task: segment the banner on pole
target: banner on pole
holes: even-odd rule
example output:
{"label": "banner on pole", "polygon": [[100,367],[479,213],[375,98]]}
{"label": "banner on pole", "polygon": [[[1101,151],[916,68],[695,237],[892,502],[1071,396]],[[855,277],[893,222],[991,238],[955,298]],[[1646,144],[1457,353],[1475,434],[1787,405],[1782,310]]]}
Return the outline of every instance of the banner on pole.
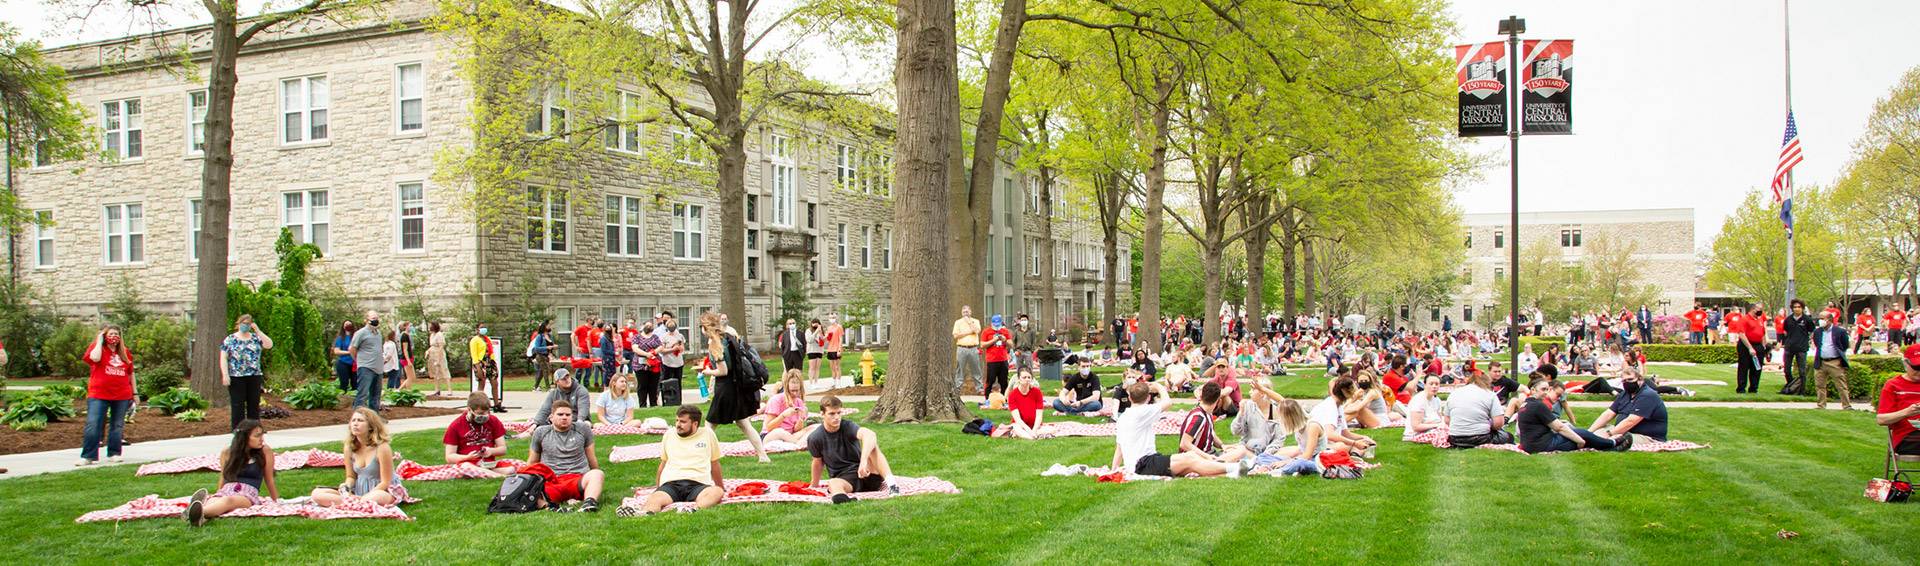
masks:
{"label": "banner on pole", "polygon": [[1571,89],[1573,78],[1571,59],[1573,51],[1573,40],[1524,40],[1522,46],[1525,64],[1522,69],[1521,115],[1522,131],[1526,134],[1571,134]]}
{"label": "banner on pole", "polygon": [[1505,42],[1490,42],[1479,44],[1455,45],[1456,75],[1458,86],[1458,119],[1459,135],[1463,137],[1507,135],[1508,108],[1506,87],[1508,83],[1508,61]]}

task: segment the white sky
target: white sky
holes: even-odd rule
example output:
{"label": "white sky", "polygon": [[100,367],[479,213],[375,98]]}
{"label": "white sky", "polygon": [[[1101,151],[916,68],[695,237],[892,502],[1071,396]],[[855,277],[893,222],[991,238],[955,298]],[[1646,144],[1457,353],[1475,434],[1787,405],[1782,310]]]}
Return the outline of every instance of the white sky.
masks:
{"label": "white sky", "polygon": [[[1529,39],[1575,39],[1574,136],[1532,136],[1522,139],[1522,211],[1590,210],[1624,208],[1689,207],[1696,209],[1696,245],[1705,247],[1746,192],[1768,186],[1784,125],[1782,5],[1774,0],[1607,1],[1456,0],[1450,11],[1459,25],[1455,43],[1498,41],[1497,22],[1510,14],[1527,18]],[[1799,184],[1828,184],[1840,176],[1873,105],[1907,69],[1920,64],[1920,1],[1802,0],[1793,4],[1794,105],[1807,159],[1796,169]],[[58,24],[39,0],[0,0],[0,18],[51,45],[115,37],[145,29],[124,21],[101,20],[81,30]],[[1480,138],[1469,142],[1470,150],[1495,157],[1475,178],[1462,183],[1456,199],[1465,212],[1502,212],[1509,209],[1505,138]],[[852,60],[817,49],[806,65],[816,78],[864,84],[887,81],[888,53]],[[242,0],[251,12],[263,0]]]}

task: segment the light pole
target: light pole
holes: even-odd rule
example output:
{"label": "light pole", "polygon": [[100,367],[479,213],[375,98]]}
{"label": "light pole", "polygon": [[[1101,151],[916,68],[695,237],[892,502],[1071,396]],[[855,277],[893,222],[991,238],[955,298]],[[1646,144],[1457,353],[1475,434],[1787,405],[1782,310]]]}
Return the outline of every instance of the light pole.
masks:
{"label": "light pole", "polygon": [[1520,46],[1519,35],[1525,33],[1525,20],[1516,16],[1511,16],[1499,23],[1499,33],[1507,35],[1507,88],[1509,120],[1508,135],[1510,142],[1511,205],[1510,222],[1509,268],[1510,314],[1507,332],[1507,346],[1510,359],[1509,370],[1516,383],[1520,378],[1518,371],[1518,343],[1517,324],[1520,300],[1519,293],[1519,242],[1523,241],[1520,234],[1518,198],[1519,177],[1518,173],[1519,147],[1521,132],[1520,96],[1518,87],[1519,65],[1522,61],[1517,57]]}

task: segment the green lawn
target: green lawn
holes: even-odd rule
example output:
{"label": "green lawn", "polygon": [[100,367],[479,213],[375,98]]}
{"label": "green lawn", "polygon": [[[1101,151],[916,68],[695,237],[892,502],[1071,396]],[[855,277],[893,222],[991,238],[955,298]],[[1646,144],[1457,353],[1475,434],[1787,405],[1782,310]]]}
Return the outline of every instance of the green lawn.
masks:
{"label": "green lawn", "polygon": [[[1671,454],[1572,454],[1532,456],[1482,450],[1450,451],[1398,442],[1399,430],[1379,431],[1381,468],[1359,481],[1261,477],[1106,485],[1084,478],[1043,478],[1037,473],[1054,462],[1105,463],[1113,451],[1109,438],[1065,438],[1034,442],[963,436],[955,424],[875,426],[898,474],[940,476],[965,492],[838,506],[787,504],[725,506],[694,514],[621,519],[610,512],[622,493],[652,481],[652,462],[609,465],[608,511],[595,515],[485,515],[483,511],[498,482],[475,480],[413,483],[409,489],[426,501],[408,507],[414,522],[236,518],[193,530],[172,519],[79,525],[75,516],[150,493],[176,497],[217,481],[213,472],[138,479],[124,466],[0,481],[0,529],[10,533],[0,554],[50,564],[88,561],[389,563],[397,559],[439,563],[657,561],[775,563],[1246,563],[1275,561],[1363,563],[1718,562],[1895,564],[1913,560],[1915,508],[1867,502],[1859,490],[1879,468],[1884,435],[1867,415],[1804,411],[1675,409],[1675,437],[1715,445],[1713,449]],[[793,480],[807,477],[805,453],[789,453],[764,466],[744,457],[725,460],[728,476]],[[283,496],[338,482],[339,469],[281,473]],[[403,454],[439,454],[438,432],[404,434],[395,440]],[[603,437],[601,459],[615,444],[646,443],[648,436]],[[722,441],[739,439],[738,430],[721,430]],[[1801,534],[1790,541],[1774,536],[1783,529]],[[1161,449],[1171,451],[1176,439],[1161,436]]]}

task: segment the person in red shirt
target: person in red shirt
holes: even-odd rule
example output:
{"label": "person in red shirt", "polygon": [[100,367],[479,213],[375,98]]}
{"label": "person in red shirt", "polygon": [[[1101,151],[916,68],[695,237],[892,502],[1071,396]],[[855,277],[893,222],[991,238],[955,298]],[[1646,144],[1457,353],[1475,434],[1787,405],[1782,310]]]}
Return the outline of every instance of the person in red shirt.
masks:
{"label": "person in red shirt", "polygon": [[[594,334],[597,320],[591,316],[586,316],[572,332],[571,337],[573,344],[573,361],[595,360],[594,349],[599,342]],[[586,365],[572,363],[568,366],[574,369],[576,379],[581,380],[590,379],[593,369],[593,363],[589,361]]]}
{"label": "person in red shirt", "polygon": [[444,457],[448,464],[474,468],[492,477],[501,477],[514,471],[514,465],[497,459],[506,453],[506,430],[503,423],[489,412],[491,401],[486,393],[477,391],[470,394],[467,403],[467,410],[453,421],[443,435]]}
{"label": "person in red shirt", "polygon": [[985,363],[985,375],[982,394],[986,395],[996,389],[1006,391],[1008,387],[1009,348],[1012,343],[1012,332],[1003,325],[1002,315],[992,315],[990,327],[983,330],[979,338],[980,344],[979,350]]}
{"label": "person in red shirt", "polygon": [[1394,354],[1389,363],[1389,369],[1382,377],[1381,381],[1392,393],[1398,402],[1402,404],[1408,403],[1412,397],[1411,388],[1406,387],[1410,380],[1406,378],[1403,372],[1408,367],[1405,356],[1401,354]]}
{"label": "person in red shirt", "polygon": [[1705,340],[1706,325],[1709,315],[1697,302],[1693,309],[1683,314],[1683,318],[1688,321],[1689,329],[1689,344],[1703,344]]}
{"label": "person in red shirt", "polygon": [[[1209,382],[1201,386],[1195,407],[1188,412],[1182,420],[1179,445],[1179,453],[1192,454],[1223,463],[1236,463],[1251,456],[1243,445],[1224,445],[1217,436],[1214,425],[1222,399],[1222,391],[1216,383]],[[1251,466],[1240,466],[1242,471]]]}
{"label": "person in red shirt", "polygon": [[1844,320],[1843,312],[1830,301],[1825,307],[1822,312],[1830,314],[1831,318],[1834,324],[1843,324]]}
{"label": "person in red shirt", "polygon": [[1218,386],[1225,397],[1214,407],[1213,414],[1229,417],[1237,417],[1242,398],[1238,381],[1238,372],[1224,359],[1218,359],[1213,366],[1204,372],[1207,382]]}
{"label": "person in red shirt", "polygon": [[1860,349],[1872,337],[1876,319],[1871,308],[1865,308],[1856,316],[1855,333],[1852,354],[1858,354]]}
{"label": "person in red shirt", "polygon": [[1888,333],[1889,348],[1891,349],[1906,345],[1909,341],[1904,327],[1907,321],[1907,313],[1897,304],[1883,316]]}
{"label": "person in red shirt", "polygon": [[1037,386],[1030,371],[1022,370],[1014,386],[1007,394],[1007,404],[1010,414],[1008,434],[1018,438],[1035,439],[1044,437],[1039,430],[1043,421],[1044,395]]}
{"label": "person in red shirt", "polygon": [[1913,434],[1920,425],[1920,344],[1906,346],[1902,355],[1906,363],[1905,371],[1899,376],[1888,379],[1882,386],[1876,409],[1876,423],[1888,428],[1891,444],[1895,453],[1906,455],[1920,455],[1920,435]]}
{"label": "person in red shirt", "polygon": [[121,461],[124,423],[134,402],[135,380],[133,359],[129,348],[122,340],[120,327],[109,325],[102,330],[83,356],[83,360],[89,367],[90,375],[87,387],[87,419],[83,431],[83,445],[77,467],[98,463],[103,424],[107,426],[106,437],[109,460],[116,462]]}
{"label": "person in red shirt", "polygon": [[1728,332],[1736,343],[1738,354],[1736,381],[1736,393],[1757,393],[1765,356],[1765,335],[1766,325],[1763,305],[1755,302],[1747,313],[1731,313],[1726,320]]}

